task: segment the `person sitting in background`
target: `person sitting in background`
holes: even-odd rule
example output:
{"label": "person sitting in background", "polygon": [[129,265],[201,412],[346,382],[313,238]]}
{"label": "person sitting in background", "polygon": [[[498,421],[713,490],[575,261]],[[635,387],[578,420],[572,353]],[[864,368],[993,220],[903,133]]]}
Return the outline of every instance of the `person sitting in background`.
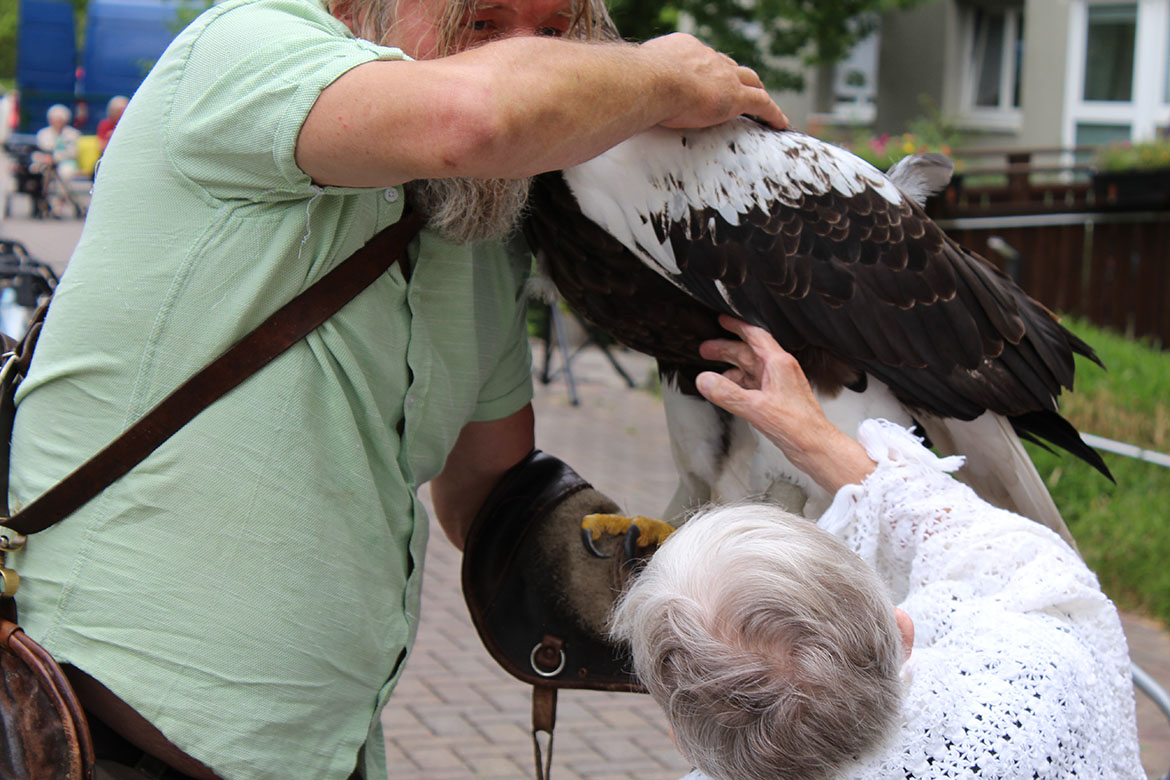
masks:
{"label": "person sitting in background", "polygon": [[31,170],[43,173],[43,193],[50,215],[63,217],[70,213],[72,205],[68,192],[69,184],[79,171],[78,157],[81,134],[79,130],[71,126],[72,112],[64,104],[54,104],[47,111],[48,126],[40,130],[36,135],[37,146],[40,151],[34,154]]}
{"label": "person sitting in background", "polygon": [[126,96],[118,95],[110,99],[107,104],[106,117],[99,122],[96,131],[99,149],[99,154],[104,151],[125,108],[130,100]]}
{"label": "person sitting in background", "polygon": [[40,130],[36,135],[37,146],[41,151],[36,160],[38,164],[46,168],[51,165],[55,165],[58,176],[67,181],[77,171],[78,142],[81,136],[80,131],[69,125],[73,115],[69,108],[62,104],[54,104],[47,111],[48,126]]}
{"label": "person sitting in background", "polygon": [[747,420],[772,440],[798,466],[836,496],[816,525],[769,506],[730,506],[697,514],[670,537],[621,598],[613,614],[612,634],[631,645],[635,671],[667,715],[677,747],[698,768],[687,779],[774,780],[781,778],[1141,778],[1130,662],[1117,611],[1077,554],[1051,530],[986,503],[947,473],[961,466],[961,458],[937,458],[906,430],[885,421],[866,421],[856,442],[826,420],[796,360],[760,329],[724,317],[741,341],[707,341],[702,356],[734,365],[726,374],[701,374],[697,385],[707,399]]}

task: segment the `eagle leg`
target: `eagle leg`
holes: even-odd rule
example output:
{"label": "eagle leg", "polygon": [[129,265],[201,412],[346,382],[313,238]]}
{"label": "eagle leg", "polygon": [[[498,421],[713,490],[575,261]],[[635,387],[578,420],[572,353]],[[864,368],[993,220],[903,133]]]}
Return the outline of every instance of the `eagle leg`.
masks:
{"label": "eagle leg", "polygon": [[599,558],[613,557],[598,550],[594,543],[603,534],[627,536],[624,545],[627,559],[637,557],[637,548],[658,547],[675,530],[673,526],[663,521],[641,516],[632,517],[615,514],[591,514],[584,517],[581,526],[582,542],[587,551]]}

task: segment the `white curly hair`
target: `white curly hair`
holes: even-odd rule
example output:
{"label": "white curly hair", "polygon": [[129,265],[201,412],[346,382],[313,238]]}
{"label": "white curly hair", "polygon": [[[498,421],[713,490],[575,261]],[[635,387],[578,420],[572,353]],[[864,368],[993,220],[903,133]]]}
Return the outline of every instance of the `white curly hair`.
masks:
{"label": "white curly hair", "polygon": [[711,778],[722,780],[767,780],[829,777],[841,764],[878,746],[895,723],[901,706],[903,649],[892,600],[877,574],[841,543],[809,521],[764,504],[740,504],[708,510],[689,520],[666,541],[625,593],[612,614],[611,635],[631,646],[636,674],[667,715],[681,753]]}

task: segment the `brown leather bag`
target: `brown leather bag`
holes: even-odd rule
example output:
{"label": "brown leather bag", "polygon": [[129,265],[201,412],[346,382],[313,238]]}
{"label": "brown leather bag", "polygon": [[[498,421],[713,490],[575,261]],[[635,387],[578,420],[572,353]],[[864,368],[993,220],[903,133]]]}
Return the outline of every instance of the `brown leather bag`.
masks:
{"label": "brown leather bag", "polygon": [[22,378],[27,374],[48,302],[39,307],[27,334],[7,356],[0,374],[0,505],[0,676],[0,776],[4,780],[93,780],[95,751],[82,705],[55,659],[17,626],[15,597],[20,577],[6,566],[8,553],[22,548],[26,536],[47,528],[72,513],[134,467],[196,415],[328,319],[398,260],[423,223],[418,215],[409,214],[371,239],[365,246],[277,312],[222,355],[185,382],[106,447],[15,515],[8,513],[9,446],[15,409],[13,397]]}
{"label": "brown leather bag", "polygon": [[[627,649],[608,641],[605,628],[610,610],[628,573],[620,567],[621,558],[600,559],[587,554],[580,540],[581,519],[591,512],[618,512],[617,506],[558,458],[536,450],[502,477],[476,516],[466,539],[462,563],[462,590],[476,630],[489,653],[508,673],[533,686],[533,740],[536,778],[543,780],[550,774],[557,690],[561,688],[645,692],[632,673]],[[547,755],[541,744],[540,734],[547,735]]]}
{"label": "brown leather bag", "polygon": [[0,753],[0,777],[17,779],[32,778],[39,780],[86,780],[92,776],[94,753],[88,725],[80,704],[57,663],[41,646],[25,635],[18,625],[8,620],[0,621],[0,743],[8,748]]}

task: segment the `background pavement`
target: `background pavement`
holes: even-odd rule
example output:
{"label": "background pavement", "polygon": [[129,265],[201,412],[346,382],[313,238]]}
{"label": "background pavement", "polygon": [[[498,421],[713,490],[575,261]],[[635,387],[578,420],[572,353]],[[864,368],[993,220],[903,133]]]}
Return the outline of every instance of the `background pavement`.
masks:
{"label": "background pavement", "polygon": [[[383,716],[391,780],[464,780],[525,778],[533,776],[529,688],[500,670],[479,643],[462,600],[459,584],[459,555],[432,524],[419,635],[402,680]],[[627,510],[651,515],[660,512],[676,487],[661,404],[650,392],[628,389],[594,348],[583,352],[573,363],[582,405],[571,407],[564,381],[536,386],[537,446],[561,457]],[[571,691],[560,692],[552,774],[559,780],[674,780],[690,770],[671,745],[662,716],[647,695]],[[80,220],[33,221],[22,217],[24,203],[16,203],[14,217],[0,222],[0,236],[24,241],[34,256],[62,272],[81,232]],[[1134,660],[1163,685],[1170,689],[1170,635],[1148,619],[1122,615]],[[1149,700],[1137,695],[1143,762],[1151,778],[1162,778],[1170,767],[1170,725]],[[636,380],[644,384],[652,371],[648,358],[622,351],[617,357]]]}

